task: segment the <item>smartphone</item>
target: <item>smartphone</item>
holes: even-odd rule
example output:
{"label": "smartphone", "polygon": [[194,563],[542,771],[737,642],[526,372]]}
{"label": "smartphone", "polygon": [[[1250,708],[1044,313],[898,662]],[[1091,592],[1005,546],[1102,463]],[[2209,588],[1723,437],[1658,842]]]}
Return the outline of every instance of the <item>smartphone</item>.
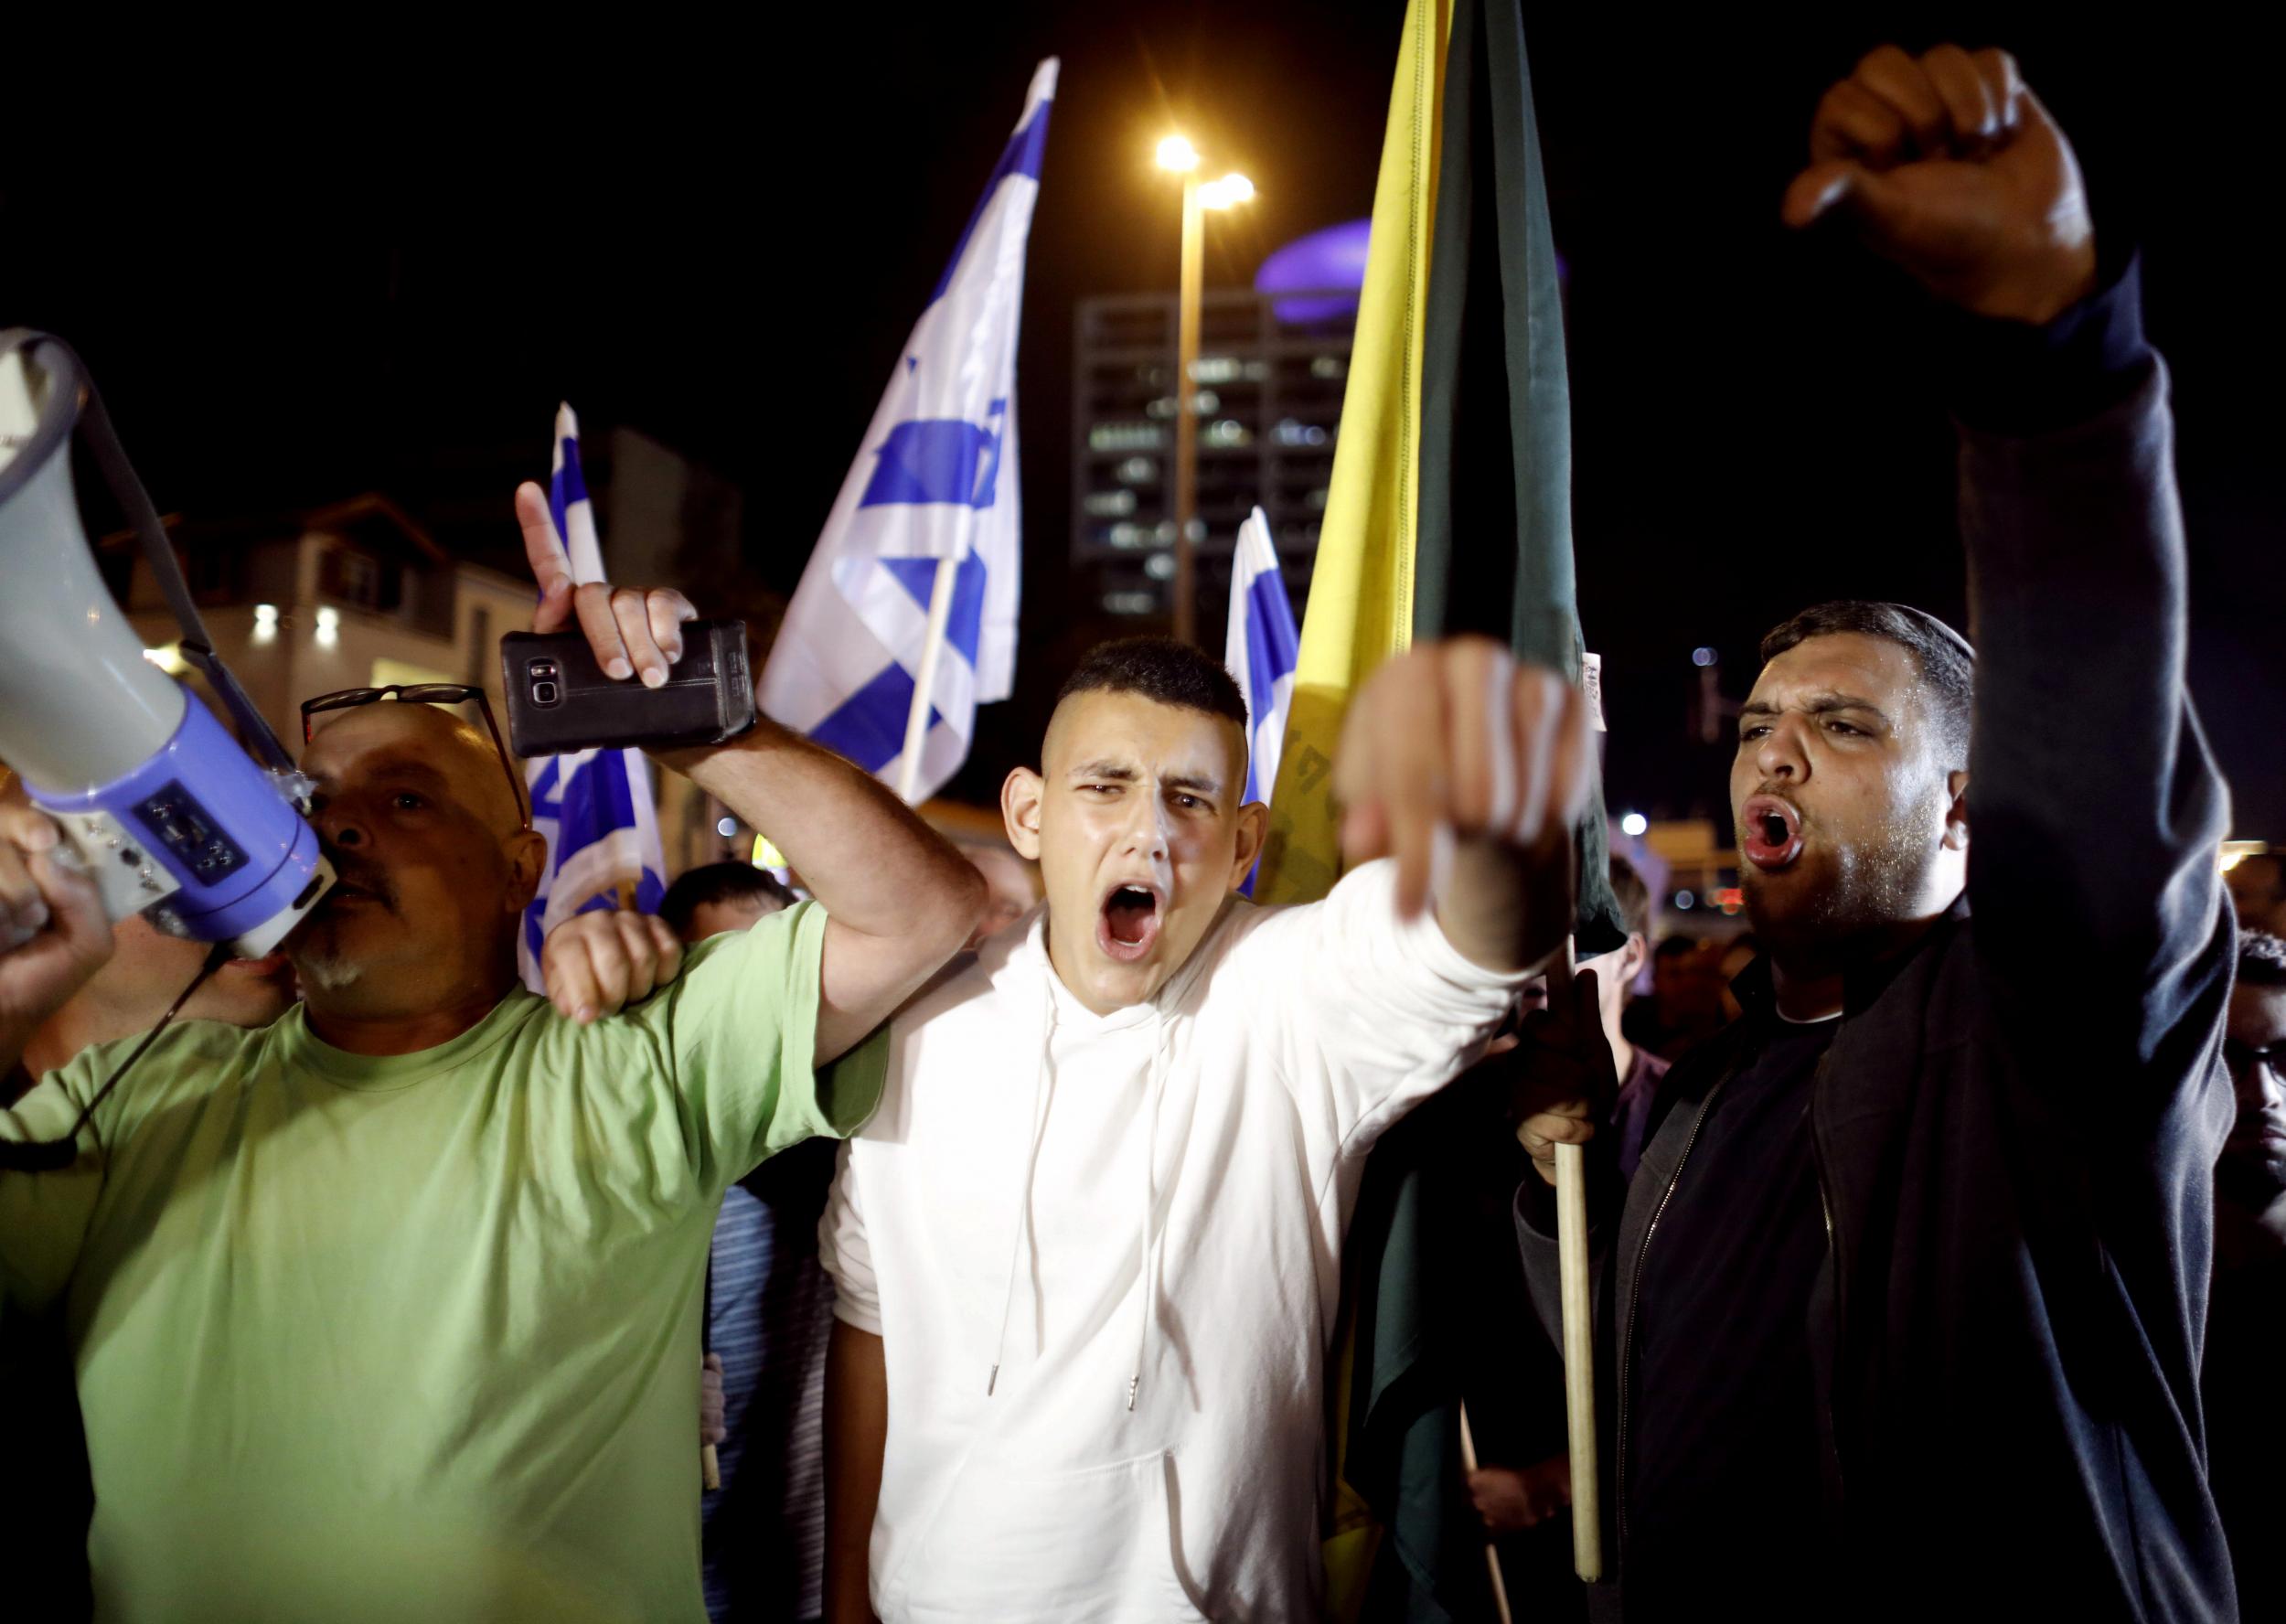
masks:
{"label": "smartphone", "polygon": [[507,634],[500,643],[509,738],[514,753],[526,759],[593,748],[696,746],[721,743],[744,733],[756,720],[744,622],[734,619],[700,619],[683,624],[684,653],[658,689],[646,688],[637,676],[616,681],[604,675],[582,632]]}

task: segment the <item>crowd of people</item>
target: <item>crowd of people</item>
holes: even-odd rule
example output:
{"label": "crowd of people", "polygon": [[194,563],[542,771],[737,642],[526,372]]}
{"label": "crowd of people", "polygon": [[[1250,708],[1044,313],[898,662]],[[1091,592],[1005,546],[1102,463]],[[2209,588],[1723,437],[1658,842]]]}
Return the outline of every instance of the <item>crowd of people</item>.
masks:
{"label": "crowd of people", "polygon": [[[1246,801],[1246,706],[1212,657],[1166,638],[1106,644],[1064,678],[1037,755],[1004,783],[1005,847],[956,848],[855,766],[766,721],[728,745],[659,753],[784,850],[798,885],[736,862],[681,874],[657,914],[583,912],[548,936],[542,997],[518,980],[514,939],[547,853],[497,735],[378,690],[320,709],[303,763],[336,885],[281,955],[213,976],[146,1047],[206,951],[103,911],[45,816],[0,797],[0,1133],[77,1141],[69,1167],[0,1173],[5,1362],[20,1399],[9,1522],[40,1617],[153,1619],[1299,1620],[1319,1618],[1345,1243],[1371,1151],[1416,1109],[1479,1098],[1475,1372],[1546,1369],[1560,1319],[1552,1166],[1561,1144],[1586,1152],[1607,1576],[1585,1593],[1513,1559],[1515,1616],[2014,1617],[2199,1619],[2282,1616],[2272,1369],[2286,1283],[2286,883],[2275,856],[2220,867],[2228,806],[2184,682],[2187,585],[2163,364],[2142,337],[2132,257],[2093,229],[2069,145],[2004,55],[1874,53],[1821,102],[1788,219],[1843,219],[1933,296],[1955,416],[1974,638],[1899,604],[1813,605],[1766,636],[1729,782],[1750,938],[1661,942],[1641,880],[1614,861],[1625,941],[1549,981],[1571,930],[1573,833],[1593,796],[1594,732],[1576,690],[1480,638],[1426,643],[1382,665],[1353,695],[1335,764],[1347,873],[1320,902],[1259,908],[1238,894],[1264,850],[1267,809]],[[541,495],[518,493],[544,632],[577,626],[612,676],[663,681],[695,610],[678,593],[574,584]],[[1562,1429],[1501,1423],[1464,1492],[1477,1528],[1510,1555],[1569,1518]]]}

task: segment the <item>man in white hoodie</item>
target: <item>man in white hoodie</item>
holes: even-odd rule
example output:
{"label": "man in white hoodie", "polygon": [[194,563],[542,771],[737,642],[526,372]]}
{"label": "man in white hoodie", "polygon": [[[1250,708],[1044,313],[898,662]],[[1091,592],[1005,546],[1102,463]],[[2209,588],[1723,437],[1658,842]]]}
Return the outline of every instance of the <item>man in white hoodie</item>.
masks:
{"label": "man in white hoodie", "polygon": [[839,1292],[828,1383],[828,1618],[838,1620],[1290,1620],[1317,1616],[1323,1363],[1338,1301],[1339,1250],[1365,1152],[1379,1134],[1469,1062],[1569,926],[1567,840],[1592,772],[1580,704],[1570,687],[1478,638],[1424,647],[1383,666],[1352,703],[1338,767],[1351,871],[1320,903],[1257,908],[1235,894],[1262,846],[1267,809],[1245,804],[1245,708],[1227,673],[1188,645],[1141,638],[1096,648],[1059,695],[1038,769],[1011,772],[1001,798],[1010,842],[1042,867],[1047,903],[911,1003],[893,1021],[889,1079],[878,1115],[847,1147],[820,1236]]}

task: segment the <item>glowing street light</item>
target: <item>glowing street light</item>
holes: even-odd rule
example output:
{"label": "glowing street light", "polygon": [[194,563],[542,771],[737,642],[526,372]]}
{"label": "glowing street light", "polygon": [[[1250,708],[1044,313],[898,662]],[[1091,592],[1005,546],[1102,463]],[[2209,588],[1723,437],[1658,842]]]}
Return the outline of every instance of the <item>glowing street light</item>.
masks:
{"label": "glowing street light", "polygon": [[1216,181],[1205,183],[1199,187],[1200,202],[1203,208],[1221,209],[1251,200],[1255,193],[1252,182],[1243,175],[1232,173]]}
{"label": "glowing street light", "polygon": [[1159,142],[1156,156],[1159,166],[1171,171],[1187,173],[1197,169],[1201,160],[1194,147],[1182,135],[1171,134]]}
{"label": "glowing street light", "polygon": [[1156,160],[1162,168],[1182,175],[1183,184],[1176,386],[1176,449],[1173,498],[1175,583],[1174,634],[1179,640],[1195,643],[1194,537],[1197,437],[1197,402],[1193,377],[1197,359],[1202,286],[1202,209],[1223,209],[1251,200],[1256,193],[1250,179],[1234,172],[1203,184],[1196,177],[1202,157],[1189,141],[1180,135],[1169,135],[1159,143]]}

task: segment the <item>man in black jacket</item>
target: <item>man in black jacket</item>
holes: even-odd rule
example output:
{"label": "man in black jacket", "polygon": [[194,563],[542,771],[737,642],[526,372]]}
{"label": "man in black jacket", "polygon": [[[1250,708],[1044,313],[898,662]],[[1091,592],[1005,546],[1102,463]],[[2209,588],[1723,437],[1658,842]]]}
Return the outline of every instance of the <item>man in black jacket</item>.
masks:
{"label": "man in black jacket", "polygon": [[[1960,433],[1960,502],[1977,652],[1934,618],[1894,604],[1825,604],[1775,630],[1741,724],[1730,785],[1752,922],[1766,953],[1736,985],[1746,1016],[1669,1074],[1635,1179],[1622,1189],[1604,1140],[1590,1146],[1608,1563],[1618,1574],[1595,1602],[1632,1619],[1704,1616],[1710,1601],[1771,1618],[2024,1617],[2075,1620],[2232,1617],[2229,1562],[2208,1489],[2198,1381],[2213,1234],[2212,1170],[2233,1110],[2218,1052],[2233,952],[2215,867],[2227,803],[2185,689],[2185,579],[2163,367],[2141,337],[2132,269],[2100,261],[2071,150],[2005,55],[1945,47],[1917,59],[1885,47],[1826,95],[1785,208],[1789,224],[1839,219],[1948,305],[1942,351]],[[1536,1304],[1555,1321],[1552,1145],[1591,1140],[1588,1075],[1557,1023],[1520,1133],[1542,1173],[1518,1193],[1518,1228]]]}

